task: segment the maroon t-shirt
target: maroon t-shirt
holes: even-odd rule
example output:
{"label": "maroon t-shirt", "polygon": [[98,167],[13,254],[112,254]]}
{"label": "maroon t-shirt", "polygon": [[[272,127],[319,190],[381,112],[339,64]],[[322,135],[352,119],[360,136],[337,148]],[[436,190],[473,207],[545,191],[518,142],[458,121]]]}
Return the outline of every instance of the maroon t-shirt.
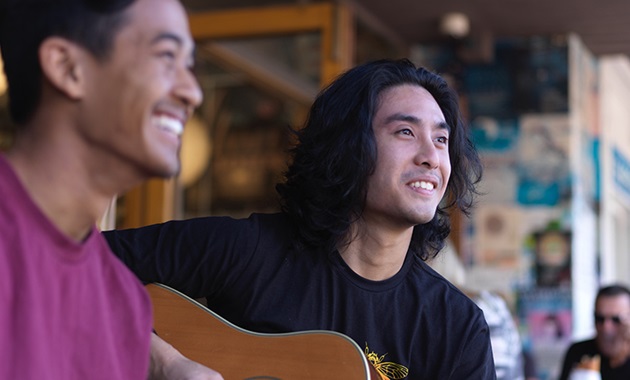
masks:
{"label": "maroon t-shirt", "polygon": [[0,379],[47,379],[58,380],[113,379],[145,379],[148,374],[150,338],[152,321],[150,301],[141,283],[111,252],[99,231],[94,227],[85,241],[79,243],[62,234],[33,202],[4,157],[0,154],[0,306]]}

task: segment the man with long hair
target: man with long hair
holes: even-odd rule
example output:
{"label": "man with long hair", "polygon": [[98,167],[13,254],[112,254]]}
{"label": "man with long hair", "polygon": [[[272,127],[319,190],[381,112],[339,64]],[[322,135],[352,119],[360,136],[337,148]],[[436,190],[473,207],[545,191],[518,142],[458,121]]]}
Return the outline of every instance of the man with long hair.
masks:
{"label": "man with long hair", "polygon": [[253,214],[249,218],[207,217],[106,233],[110,246],[143,281],[164,283],[194,297],[206,297],[210,308],[239,327],[260,332],[284,332],[319,329],[334,330],[348,335],[369,352],[390,362],[388,377],[398,379],[495,379],[488,328],[480,308],[424,262],[439,253],[450,230],[447,209],[454,206],[466,212],[471,206],[481,171],[480,161],[460,119],[457,97],[442,78],[405,60],[383,60],[364,64],[347,71],[320,93],[312,106],[306,125],[298,131],[285,181],[277,186],[283,211],[276,214]]}

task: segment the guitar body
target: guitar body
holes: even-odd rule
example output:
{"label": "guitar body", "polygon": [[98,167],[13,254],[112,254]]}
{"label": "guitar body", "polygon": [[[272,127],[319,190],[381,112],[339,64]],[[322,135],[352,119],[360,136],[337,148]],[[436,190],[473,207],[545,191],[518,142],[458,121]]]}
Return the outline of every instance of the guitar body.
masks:
{"label": "guitar body", "polygon": [[377,380],[381,378],[369,362],[361,349],[354,341],[342,334],[330,331],[311,331],[281,334],[261,334],[242,329],[225,320],[194,300],[175,290],[160,284],[151,284],[146,287],[153,302],[154,314],[154,328],[159,336],[189,358],[221,373],[226,380],[334,379],[355,380]]}

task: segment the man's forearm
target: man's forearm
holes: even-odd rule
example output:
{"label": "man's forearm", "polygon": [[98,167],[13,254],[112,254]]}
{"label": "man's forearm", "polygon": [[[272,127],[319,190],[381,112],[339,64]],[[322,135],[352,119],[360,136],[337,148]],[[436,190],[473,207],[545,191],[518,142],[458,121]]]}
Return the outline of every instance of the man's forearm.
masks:
{"label": "man's forearm", "polygon": [[223,380],[223,377],[217,372],[184,357],[181,353],[168,343],[155,334],[152,334],[151,341],[150,366],[148,380]]}

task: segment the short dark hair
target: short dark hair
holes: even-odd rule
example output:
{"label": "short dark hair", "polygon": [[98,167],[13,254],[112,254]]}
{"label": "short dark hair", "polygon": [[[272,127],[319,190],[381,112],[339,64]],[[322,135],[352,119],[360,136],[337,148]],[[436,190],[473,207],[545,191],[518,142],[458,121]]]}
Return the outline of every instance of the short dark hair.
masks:
{"label": "short dark hair", "polygon": [[9,107],[12,120],[18,124],[26,123],[33,115],[41,97],[42,73],[38,53],[39,47],[44,40],[52,35],[66,38],[81,45],[99,59],[105,59],[111,49],[114,37],[126,19],[124,12],[135,0],[3,0],[0,6],[0,46],[4,63],[4,69],[8,83]]}
{"label": "short dark hair", "polygon": [[630,289],[623,285],[619,284],[612,284],[599,289],[596,298],[596,302],[602,297],[612,297],[621,295],[625,295],[630,299]]}
{"label": "short dark hair", "polygon": [[356,67],[344,73],[318,95],[311,108],[304,128],[296,131],[297,145],[291,150],[292,161],[285,175],[285,182],[276,186],[281,199],[282,209],[293,217],[298,228],[301,243],[313,247],[322,247],[329,251],[349,242],[348,232],[351,224],[361,217],[365,204],[368,180],[375,170],[377,155],[375,138],[372,128],[373,117],[379,106],[379,97],[384,90],[398,85],[409,84],[421,86],[433,96],[441,109],[450,128],[449,149],[452,170],[444,199],[432,221],[415,227],[410,248],[424,260],[435,256],[444,245],[444,240],[451,230],[446,209],[455,205],[467,214],[476,193],[475,184],[481,179],[482,167],[476,150],[468,137],[461,118],[456,94],[442,77],[423,68],[417,68],[408,59],[374,61]]}

